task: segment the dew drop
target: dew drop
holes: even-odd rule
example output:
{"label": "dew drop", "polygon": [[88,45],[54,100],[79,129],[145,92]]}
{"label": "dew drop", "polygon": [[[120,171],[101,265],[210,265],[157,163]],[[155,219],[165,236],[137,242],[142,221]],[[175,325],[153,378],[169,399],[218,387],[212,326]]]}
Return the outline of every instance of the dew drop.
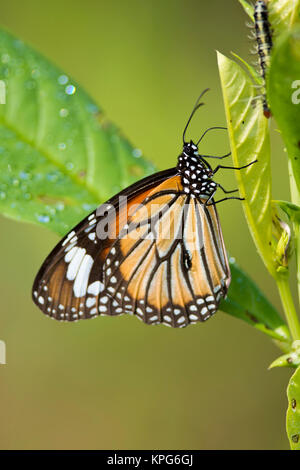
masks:
{"label": "dew drop", "polygon": [[67,117],[69,113],[68,109],[64,108],[62,108],[61,110],[60,108],[59,115],[62,117]]}
{"label": "dew drop", "polygon": [[60,85],[64,85],[67,84],[69,79],[68,78],[66,75],[60,75],[58,78],[58,82]]}
{"label": "dew drop", "polygon": [[29,178],[29,174],[23,171],[22,170],[19,174],[20,178],[23,180],[27,180]]}
{"label": "dew drop", "polygon": [[50,221],[50,217],[47,215],[41,215],[37,216],[38,221],[42,223],[48,223]]}
{"label": "dew drop", "polygon": [[59,143],[58,146],[59,150],[65,150],[66,148],[66,144],[64,143]]}
{"label": "dew drop", "polygon": [[72,170],[74,168],[74,164],[72,162],[68,162],[66,163],[66,167],[68,170]]}
{"label": "dew drop", "polygon": [[66,85],[65,92],[68,95],[73,95],[76,91],[76,87],[73,85],[68,85],[67,87]]}
{"label": "dew drop", "polygon": [[94,103],[88,103],[87,106],[87,110],[92,113],[95,114],[93,113],[98,113],[99,111],[98,105],[97,107]]}
{"label": "dew drop", "polygon": [[3,191],[1,191],[0,194],[0,200],[2,200],[6,199],[6,193]]}
{"label": "dew drop", "polygon": [[64,210],[65,205],[63,203],[59,203],[56,205],[56,209],[60,211]]}
{"label": "dew drop", "polygon": [[16,179],[13,179],[12,183],[14,187],[15,185],[15,187],[19,186],[19,182],[20,183],[18,179],[14,178]]}
{"label": "dew drop", "polygon": [[30,200],[32,197],[30,193],[25,193],[24,196],[25,201],[26,200]]}
{"label": "dew drop", "polygon": [[55,182],[58,180],[59,174],[58,172],[51,172],[53,173],[48,173],[46,176],[46,178],[48,181]]}
{"label": "dew drop", "polygon": [[136,158],[137,158],[141,157],[142,153],[143,152],[139,149],[134,149],[132,152],[133,156]]}
{"label": "dew drop", "polygon": [[36,79],[37,78],[39,78],[40,77],[40,73],[39,69],[33,69],[31,73],[31,76]]}
{"label": "dew drop", "polygon": [[91,211],[94,207],[94,206],[90,204],[84,203],[83,205],[82,203],[82,208],[87,211]]}
{"label": "dew drop", "polygon": [[50,214],[54,216],[56,213],[56,208],[47,206],[47,209]]}

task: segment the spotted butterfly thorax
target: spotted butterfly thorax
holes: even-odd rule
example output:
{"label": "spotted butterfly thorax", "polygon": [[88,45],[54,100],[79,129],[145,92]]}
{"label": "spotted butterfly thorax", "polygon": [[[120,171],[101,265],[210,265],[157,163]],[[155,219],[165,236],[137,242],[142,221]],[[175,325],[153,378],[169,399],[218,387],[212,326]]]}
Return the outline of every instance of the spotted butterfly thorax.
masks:
{"label": "spotted butterfly thorax", "polygon": [[[264,89],[265,87],[265,83],[267,70],[270,64],[270,55],[272,47],[272,38],[271,27],[269,22],[269,18],[267,5],[264,0],[259,0],[255,2],[254,9],[254,15],[255,37],[257,45],[257,51],[259,60],[260,72],[264,82]],[[264,115],[268,118],[272,115],[268,105],[265,92],[264,91],[263,102],[263,107]]]}
{"label": "spotted butterfly thorax", "polygon": [[125,189],[101,206],[81,222],[62,239],[46,259],[36,277],[33,287],[33,300],[44,313],[54,319],[64,321],[74,321],[108,315],[133,314],[148,325],[161,324],[173,327],[182,327],[207,320],[217,311],[221,299],[226,297],[231,277],[221,229],[215,204],[226,199],[241,199],[235,197],[213,200],[217,189],[230,193],[212,179],[219,168],[233,168],[219,165],[213,170],[206,158],[226,158],[228,154],[221,157],[199,155],[198,145],[207,130],[198,142],[185,142],[185,133],[191,118],[200,105],[199,98],[183,133],[183,149],[178,158],[176,167],[159,172],[136,183]]}
{"label": "spotted butterfly thorax", "polygon": [[178,161],[177,168],[181,175],[182,183],[184,191],[192,197],[203,197],[205,198],[211,196],[211,193],[217,189],[217,185],[213,180],[212,182],[213,173],[210,167],[208,167],[207,162],[199,158],[198,147],[192,142],[184,144],[182,155],[179,156]]}

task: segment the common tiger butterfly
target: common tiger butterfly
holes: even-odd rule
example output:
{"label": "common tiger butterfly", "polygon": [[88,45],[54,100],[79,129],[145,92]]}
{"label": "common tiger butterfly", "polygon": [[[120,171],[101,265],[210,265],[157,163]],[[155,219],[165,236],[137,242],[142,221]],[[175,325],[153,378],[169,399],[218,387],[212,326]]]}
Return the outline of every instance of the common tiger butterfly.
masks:
{"label": "common tiger butterfly", "polygon": [[[259,59],[260,71],[262,77],[264,81],[264,86],[265,88],[266,72],[270,64],[270,55],[272,47],[272,38],[271,29],[269,21],[268,10],[266,2],[263,0],[259,0],[255,2],[254,9],[254,15],[255,37],[257,44],[257,51]],[[266,94],[264,92],[263,101],[263,107],[264,115],[268,118],[272,115],[268,105],[266,98]]]}
{"label": "common tiger butterfly", "polygon": [[235,168],[219,165],[213,170],[205,158],[224,158],[228,156],[218,157],[199,155],[198,146],[207,131],[215,128],[207,129],[197,143],[185,142],[185,133],[195,111],[204,103],[198,103],[206,90],[200,95],[183,132],[183,149],[178,159],[177,166],[145,178],[117,194],[78,224],[72,231],[63,238],[46,259],[36,277],[33,288],[33,300],[46,315],[58,320],[72,321],[91,318],[101,315],[118,315],[124,313],[134,314],[148,324],[162,323],[174,327],[183,327],[195,322],[206,320],[217,311],[220,300],[226,296],[231,277],[222,234],[215,205],[226,199],[242,199],[234,197],[224,198],[214,202],[213,197],[218,188],[229,194],[221,185],[213,181],[213,177],[220,168]]}

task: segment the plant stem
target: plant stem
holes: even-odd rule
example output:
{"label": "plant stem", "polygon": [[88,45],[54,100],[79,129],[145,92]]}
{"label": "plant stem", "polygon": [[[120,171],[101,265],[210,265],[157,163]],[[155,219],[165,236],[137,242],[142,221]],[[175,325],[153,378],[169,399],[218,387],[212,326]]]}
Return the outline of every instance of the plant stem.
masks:
{"label": "plant stem", "polygon": [[295,308],[290,288],[288,277],[287,275],[280,275],[276,277],[276,281],[280,296],[284,311],[290,331],[292,337],[294,341],[296,340],[300,340],[300,325],[298,317]]}

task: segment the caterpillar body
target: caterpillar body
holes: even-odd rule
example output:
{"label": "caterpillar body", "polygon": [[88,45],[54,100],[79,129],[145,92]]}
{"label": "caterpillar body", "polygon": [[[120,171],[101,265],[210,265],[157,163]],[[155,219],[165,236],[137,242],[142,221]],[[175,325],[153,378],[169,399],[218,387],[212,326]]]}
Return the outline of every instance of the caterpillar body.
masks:
{"label": "caterpillar body", "polygon": [[[264,89],[265,87],[265,83],[266,73],[268,68],[270,64],[270,55],[272,47],[272,35],[269,20],[267,4],[264,0],[259,0],[255,2],[254,9],[254,15],[255,37],[257,44],[257,51],[259,60],[260,72],[262,77],[264,81]],[[263,109],[264,115],[268,118],[272,115],[268,105],[265,92],[264,91],[263,102]]]}

